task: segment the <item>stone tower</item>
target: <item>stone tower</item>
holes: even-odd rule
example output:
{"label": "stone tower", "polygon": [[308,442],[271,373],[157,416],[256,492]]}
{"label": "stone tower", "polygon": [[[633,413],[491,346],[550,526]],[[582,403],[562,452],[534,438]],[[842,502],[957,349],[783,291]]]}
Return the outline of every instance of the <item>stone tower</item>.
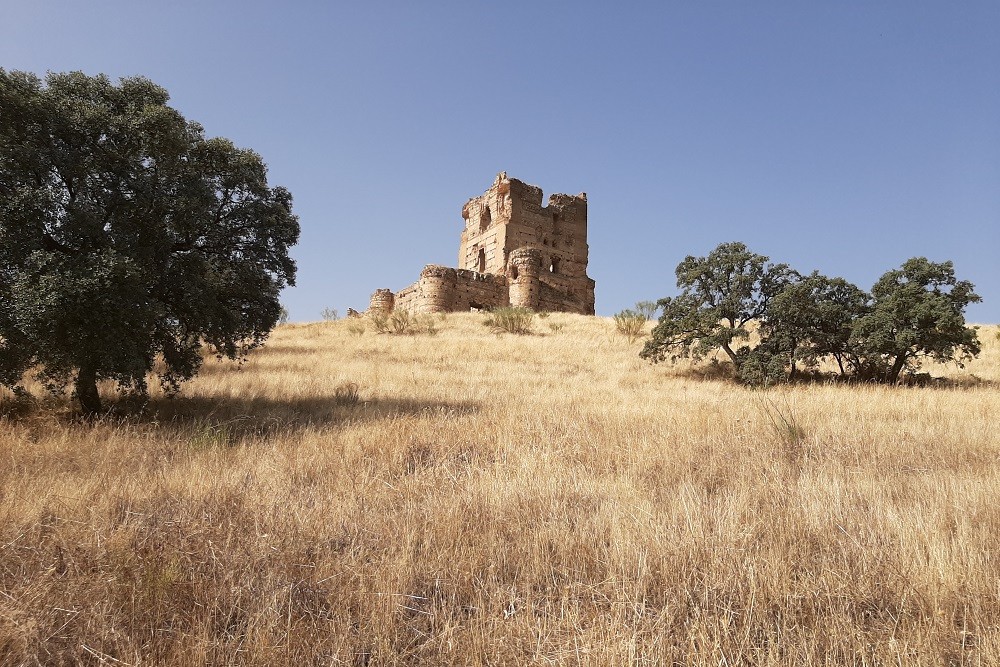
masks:
{"label": "stone tower", "polygon": [[[462,216],[465,222],[459,249],[459,268],[489,274],[510,276],[512,252],[522,248],[538,249],[541,267],[539,271],[539,302],[532,306],[536,309],[561,310],[594,314],[594,281],[587,276],[589,249],[587,242],[587,193],[577,195],[555,194],[550,196],[546,205],[542,205],[543,194],[541,188],[507,177],[506,172],[500,172],[490,189],[483,194],[468,201],[462,209]],[[541,303],[555,300],[560,303]],[[567,299],[576,303],[571,307]]]}
{"label": "stone tower", "polygon": [[552,194],[544,206],[542,189],[509,177],[502,171],[485,193],[468,201],[462,208],[463,228],[460,241],[458,269],[428,264],[422,272],[419,281],[394,294],[381,289],[373,295],[371,309],[383,312],[396,308],[417,312],[443,312],[493,308],[511,305],[542,311],[562,311],[593,315],[595,311],[595,283],[587,274],[589,249],[587,242],[587,197],[584,192],[578,195]]}

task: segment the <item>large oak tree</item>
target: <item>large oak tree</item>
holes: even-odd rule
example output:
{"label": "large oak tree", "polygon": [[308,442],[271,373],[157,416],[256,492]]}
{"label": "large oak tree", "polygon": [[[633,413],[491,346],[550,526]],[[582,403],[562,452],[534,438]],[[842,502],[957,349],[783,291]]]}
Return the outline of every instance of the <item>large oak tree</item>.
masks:
{"label": "large oak tree", "polygon": [[48,74],[43,81],[30,73],[0,71],[0,383],[16,388],[24,372],[33,368],[56,391],[71,382],[85,414],[102,410],[97,382],[113,379],[121,389],[146,393],[146,377],[155,367],[164,386],[172,391],[198,371],[204,345],[220,356],[237,359],[264,341],[280,315],[279,291],[294,282],[295,266],[287,251],[298,239],[299,225],[291,210],[291,194],[283,188],[267,186],[266,167],[259,155],[220,138],[207,139],[202,128],[168,105],[168,92],[145,78],[127,78],[114,85],[107,77],[72,73]]}
{"label": "large oak tree", "polygon": [[753,253],[742,242],[722,243],[705,257],[687,256],[676,268],[677,285],[681,290],[681,295],[661,299],[656,303],[663,313],[639,356],[657,362],[668,358],[689,357],[699,358],[715,350],[723,350],[738,370],[744,357],[737,353],[736,344],[749,338],[749,325],[760,320],[766,313],[770,303],[797,274],[784,264],[772,264],[768,257]]}

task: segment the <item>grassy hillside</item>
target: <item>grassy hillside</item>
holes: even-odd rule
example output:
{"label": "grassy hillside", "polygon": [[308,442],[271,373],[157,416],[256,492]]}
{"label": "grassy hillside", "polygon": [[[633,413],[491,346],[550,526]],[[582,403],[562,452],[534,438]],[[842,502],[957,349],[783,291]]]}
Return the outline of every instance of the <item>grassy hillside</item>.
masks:
{"label": "grassy hillside", "polygon": [[[285,326],[241,368],[212,360],[177,400],[155,397],[146,418],[78,424],[62,401],[16,414],[6,393],[0,399],[0,563],[0,664],[185,665],[579,664],[610,665],[994,664],[1000,654],[1000,346],[995,327],[983,328],[984,354],[967,368],[933,367],[962,386],[919,388],[817,385],[753,392],[681,367],[646,365],[605,319],[555,314],[536,323],[535,337],[494,336],[476,314],[449,315],[435,336],[356,335],[347,321]],[[357,384],[357,403],[345,383]]]}

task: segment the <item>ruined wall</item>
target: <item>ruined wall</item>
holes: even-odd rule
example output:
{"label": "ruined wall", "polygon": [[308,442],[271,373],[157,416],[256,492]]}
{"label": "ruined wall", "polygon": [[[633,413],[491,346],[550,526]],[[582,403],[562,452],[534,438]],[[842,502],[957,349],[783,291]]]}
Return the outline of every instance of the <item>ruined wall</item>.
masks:
{"label": "ruined wall", "polygon": [[[586,274],[589,251],[587,240],[587,193],[576,195],[552,194],[544,207],[542,188],[510,178],[502,171],[484,194],[470,199],[462,208],[464,224],[460,240],[458,269],[434,265],[425,266],[419,281],[395,294],[395,307],[417,312],[445,312],[513,305],[536,309],[594,314],[594,281]],[[379,308],[384,308],[385,297],[379,297]],[[376,297],[372,296],[372,307],[376,307]]]}
{"label": "ruined wall", "polygon": [[419,281],[399,292],[396,296],[396,307],[416,313],[427,313],[465,311],[473,309],[484,310],[508,305],[508,287],[505,277],[434,265],[428,265],[423,270]]}
{"label": "ruined wall", "polygon": [[511,210],[510,181],[501,173],[490,189],[484,194],[469,200],[462,208],[462,216],[465,222],[460,241],[458,268],[483,273],[501,275],[505,273],[507,261],[507,248],[506,227],[510,220]]}
{"label": "ruined wall", "polygon": [[391,290],[383,288],[375,291],[370,298],[369,312],[374,312],[387,313],[392,312],[395,306],[395,296]]}

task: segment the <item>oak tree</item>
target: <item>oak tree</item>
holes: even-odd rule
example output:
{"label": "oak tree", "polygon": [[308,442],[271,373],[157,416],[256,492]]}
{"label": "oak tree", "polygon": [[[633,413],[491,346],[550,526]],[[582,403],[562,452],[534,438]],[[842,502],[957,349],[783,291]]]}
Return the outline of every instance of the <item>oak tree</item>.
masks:
{"label": "oak tree", "polygon": [[722,349],[738,371],[744,358],[733,345],[750,337],[748,324],[763,317],[770,302],[796,275],[786,264],[771,264],[769,258],[752,252],[741,242],[722,243],[705,257],[688,256],[676,267],[677,285],[682,290],[679,296],[660,299],[657,303],[662,313],[640,355],[654,362],[669,358],[688,357],[699,358],[712,351]]}
{"label": "oak tree", "polygon": [[966,325],[964,311],[969,304],[981,301],[971,282],[956,279],[952,262],[935,263],[921,256],[906,261],[900,268],[886,272],[871,289],[872,303],[870,311],[853,323],[849,346],[857,356],[857,375],[865,379],[895,383],[904,369],[915,369],[923,357],[942,362],[954,361],[961,365],[964,360],[978,355],[981,349],[976,330]]}
{"label": "oak tree", "polygon": [[43,81],[30,73],[0,71],[0,383],[16,388],[25,371],[32,368],[56,392],[71,382],[84,413],[93,414],[102,410],[97,382],[112,379],[120,389],[146,394],[146,376],[155,369],[162,384],[170,391],[199,371],[204,345],[220,356],[236,359],[263,342],[280,317],[279,291],[294,282],[295,266],[287,251],[298,239],[299,227],[287,189],[269,186],[262,157],[223,138],[206,138],[203,129],[168,105],[167,91],[144,78],[124,78],[116,85],[105,76],[88,76],[78,72],[50,74]]}

